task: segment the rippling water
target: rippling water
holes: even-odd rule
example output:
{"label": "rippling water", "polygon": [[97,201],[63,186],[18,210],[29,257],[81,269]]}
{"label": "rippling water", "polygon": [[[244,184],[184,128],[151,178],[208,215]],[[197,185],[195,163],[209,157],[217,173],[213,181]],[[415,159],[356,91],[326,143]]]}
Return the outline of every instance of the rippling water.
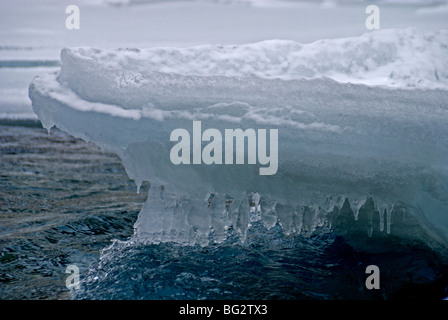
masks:
{"label": "rippling water", "polygon": [[69,299],[68,291],[65,285],[65,269],[68,264],[77,264],[82,272],[92,264],[97,263],[101,249],[109,244],[112,239],[126,239],[132,232],[132,226],[145,199],[145,191],[137,195],[134,182],[128,179],[119,159],[114,155],[100,150],[95,146],[73,138],[57,130],[52,130],[50,136],[41,126],[29,124],[32,126],[0,126],[0,299]]}
{"label": "rippling water", "polygon": [[[153,244],[141,243],[132,239],[133,225],[146,198],[147,184],[137,195],[135,183],[129,180],[118,157],[54,129],[50,135],[37,124],[28,123],[0,125],[0,299],[369,299],[424,298],[441,299],[448,295],[448,271],[446,261],[424,245],[391,238],[373,240],[356,235],[345,237],[346,233],[323,228],[309,237],[302,236],[284,237],[279,226],[266,230],[261,223],[254,222],[249,230],[245,242],[241,243],[231,231],[225,243],[206,246],[183,246],[171,243]],[[381,271],[381,287],[378,291],[365,289],[366,265],[377,264]],[[69,291],[65,285],[66,267],[73,263],[80,268],[81,289]]]}

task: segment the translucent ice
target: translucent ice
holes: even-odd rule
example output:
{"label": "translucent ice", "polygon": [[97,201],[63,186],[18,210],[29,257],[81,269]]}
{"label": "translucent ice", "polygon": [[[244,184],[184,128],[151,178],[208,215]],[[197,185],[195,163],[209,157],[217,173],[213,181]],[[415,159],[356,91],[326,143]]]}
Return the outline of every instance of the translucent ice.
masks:
{"label": "translucent ice", "polygon": [[[146,180],[151,184],[147,201],[135,226],[136,238],[151,241],[172,241],[203,244],[209,241],[223,241],[228,233],[234,231],[243,239],[252,222],[261,220],[268,229],[278,223],[287,235],[299,233],[307,235],[322,227],[339,228],[361,225],[366,236],[395,232],[405,237],[417,237],[446,244],[448,229],[448,85],[447,33],[405,29],[380,31],[354,38],[319,41],[308,45],[278,40],[239,46],[203,46],[188,48],[172,48],[109,50],[90,48],[63,49],[61,53],[62,71],[34,79],[29,88],[34,110],[46,128],[57,127],[73,135],[114,151],[119,155],[128,174],[139,185]],[[177,128],[192,129],[193,120],[201,120],[203,129],[278,129],[278,172],[271,176],[260,176],[255,165],[174,165],[170,160],[170,133]],[[398,219],[400,209],[406,220]]]}

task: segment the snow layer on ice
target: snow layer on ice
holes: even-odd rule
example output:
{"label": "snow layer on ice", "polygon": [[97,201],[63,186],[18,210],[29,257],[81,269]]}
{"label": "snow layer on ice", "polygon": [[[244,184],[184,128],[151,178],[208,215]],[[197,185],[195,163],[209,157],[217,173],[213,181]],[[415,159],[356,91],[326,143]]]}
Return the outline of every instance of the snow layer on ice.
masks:
{"label": "snow layer on ice", "polygon": [[[83,87],[88,88],[93,82],[103,84],[113,90],[116,86],[143,87],[147,81],[151,87],[151,73],[155,71],[184,75],[240,77],[253,75],[265,79],[281,79],[285,80],[326,77],[342,82],[347,82],[410,88],[448,88],[448,30],[427,31],[411,28],[399,30],[379,30],[375,32],[366,33],[360,37],[320,40],[307,44],[284,40],[271,40],[258,43],[242,45],[205,45],[186,48],[163,48],[116,50],[104,50],[92,48],[84,48],[66,49],[61,52],[61,60],[65,67],[60,80],[67,82],[82,94]],[[84,68],[100,68],[103,72],[94,74],[80,82],[77,76],[79,67]],[[72,60],[84,63],[71,63]],[[123,105],[129,105],[127,100]],[[117,99],[115,94],[112,99]]]}

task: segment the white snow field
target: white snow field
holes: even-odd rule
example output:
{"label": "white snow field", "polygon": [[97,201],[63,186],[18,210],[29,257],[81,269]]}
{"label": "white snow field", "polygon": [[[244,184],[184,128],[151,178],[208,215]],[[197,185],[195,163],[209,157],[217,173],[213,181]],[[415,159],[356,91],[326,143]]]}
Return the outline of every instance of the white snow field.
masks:
{"label": "white snow field", "polygon": [[[286,234],[309,234],[319,227],[331,225],[333,219],[348,201],[356,220],[362,210],[366,216],[366,235],[393,234],[407,238],[420,238],[437,246],[446,246],[448,231],[448,104],[447,32],[407,28],[370,32],[360,36],[319,41],[303,44],[289,40],[274,40],[242,45],[204,45],[188,47],[161,47],[146,49],[130,49],[64,48],[61,52],[61,70],[34,78],[29,89],[34,111],[46,129],[55,127],[119,154],[128,175],[139,185],[145,180],[151,184],[147,201],[136,223],[136,239],[154,242],[163,241],[206,244],[211,236],[216,241],[223,241],[231,224],[243,239],[252,219],[261,220],[268,229],[278,221]],[[213,129],[223,132],[227,129],[278,129],[278,171],[273,175],[258,175],[260,164],[172,164],[169,153],[175,142],[169,140],[171,132],[179,127],[193,133],[193,121],[202,121],[202,130]],[[366,211],[371,198],[374,202],[374,210]]]}

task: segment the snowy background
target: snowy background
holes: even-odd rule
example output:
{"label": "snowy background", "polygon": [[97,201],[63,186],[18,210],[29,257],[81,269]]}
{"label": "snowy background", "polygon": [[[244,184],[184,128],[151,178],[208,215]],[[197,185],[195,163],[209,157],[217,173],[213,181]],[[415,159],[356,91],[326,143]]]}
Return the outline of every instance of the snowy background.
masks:
{"label": "snowy background", "polygon": [[[365,28],[365,9],[367,5],[373,3],[379,6],[381,11],[381,29],[412,27],[433,30],[448,29],[448,2],[427,0],[393,1],[380,1],[370,2],[353,0],[327,1],[228,0],[166,1],[124,0],[65,1],[49,0],[39,1],[23,0],[11,1],[1,0],[0,5],[0,119],[35,119],[28,96],[28,86],[34,76],[58,69],[61,49],[65,47],[83,46],[105,48],[118,48],[183,47],[206,44],[244,44],[275,39],[292,40],[303,44],[325,39],[359,36],[370,31]],[[66,15],[65,8],[72,3],[80,7],[81,30],[68,30],[65,26]],[[328,48],[328,60],[337,59],[332,57],[332,43],[324,43]],[[407,52],[410,58],[414,52]],[[352,57],[344,56],[347,61]]]}

